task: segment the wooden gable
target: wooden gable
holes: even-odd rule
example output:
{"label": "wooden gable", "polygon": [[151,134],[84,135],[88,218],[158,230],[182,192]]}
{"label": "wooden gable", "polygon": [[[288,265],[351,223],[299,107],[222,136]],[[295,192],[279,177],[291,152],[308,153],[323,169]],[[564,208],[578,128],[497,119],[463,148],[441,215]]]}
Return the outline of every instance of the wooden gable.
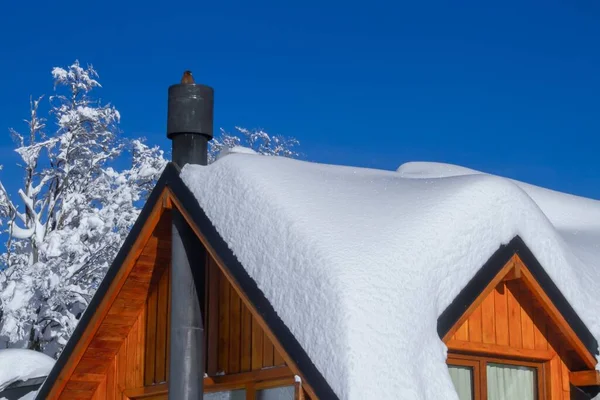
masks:
{"label": "wooden gable", "polygon": [[[106,378],[102,380],[92,399],[122,399],[123,392],[128,397],[135,398],[140,394],[151,395],[157,399],[166,398],[169,369],[169,345],[170,267],[156,270],[144,307],[138,318],[106,372]],[[208,299],[207,328],[207,375],[222,381],[227,376],[285,366],[283,359],[249,310],[242,302],[234,287],[227,280],[210,257],[208,261],[208,294],[214,296]],[[291,377],[291,372],[286,368],[280,375]]]}
{"label": "wooden gable", "polygon": [[[98,387],[106,378],[107,372],[111,367],[117,355],[124,352],[133,366],[135,358],[142,360],[139,340],[128,350],[124,350],[124,344],[133,339],[132,332],[138,335],[144,324],[144,305],[152,283],[152,279],[169,261],[165,252],[170,248],[170,218],[168,209],[160,201],[155,204],[126,257],[107,288],[97,307],[93,312],[86,328],[78,339],[52,385],[46,398],[51,399],[91,399]],[[132,371],[128,379],[132,383],[141,376],[141,370]],[[161,194],[161,198],[166,198],[166,192]]]}
{"label": "wooden gable", "polygon": [[[171,224],[172,193],[165,190],[127,258],[103,298],[99,307],[94,311],[91,322],[81,336],[50,390],[47,399],[166,399],[168,395],[169,355]],[[206,274],[205,305],[206,372],[205,387],[207,391],[223,390],[244,387],[249,383],[268,381],[283,385],[296,385],[294,375],[300,372],[285,362],[286,355],[280,344],[274,345],[275,338],[239,287],[230,278],[208,250],[205,267]]]}
{"label": "wooden gable", "polygon": [[571,391],[570,384],[582,384],[581,380],[574,382],[573,377],[582,377],[581,371],[593,371],[596,362],[580,341],[564,318],[557,310],[519,257],[515,255],[511,259],[443,339],[452,354],[470,354],[544,363],[547,387],[545,391],[549,399],[570,399]]}

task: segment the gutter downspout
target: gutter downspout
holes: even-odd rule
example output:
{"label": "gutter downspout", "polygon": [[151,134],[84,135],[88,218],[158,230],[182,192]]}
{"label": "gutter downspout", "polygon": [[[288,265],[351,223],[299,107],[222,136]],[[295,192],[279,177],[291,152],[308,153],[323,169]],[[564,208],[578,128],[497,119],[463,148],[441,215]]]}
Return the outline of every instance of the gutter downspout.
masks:
{"label": "gutter downspout", "polygon": [[[199,400],[203,398],[203,386],[205,359],[203,319],[206,253],[202,246],[180,212],[173,208],[172,213],[171,303],[169,375],[169,398],[177,400]],[[169,87],[167,135],[172,141],[172,161],[181,168],[188,164],[207,165],[207,143],[213,136],[213,89],[207,86],[195,84],[187,70],[181,83]]]}

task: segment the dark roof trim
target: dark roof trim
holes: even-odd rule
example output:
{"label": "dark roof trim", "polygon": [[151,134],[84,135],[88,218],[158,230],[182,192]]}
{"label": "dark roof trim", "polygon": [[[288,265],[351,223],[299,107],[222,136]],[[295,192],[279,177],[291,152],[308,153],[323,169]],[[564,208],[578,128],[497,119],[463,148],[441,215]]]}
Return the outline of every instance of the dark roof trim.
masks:
{"label": "dark roof trim", "polygon": [[593,357],[598,354],[598,344],[596,340],[567,300],[563,295],[522,239],[517,235],[506,245],[501,246],[475,275],[460,293],[438,318],[437,329],[440,337],[444,337],[448,331],[452,328],[468,308],[483,291],[490,282],[501,270],[514,254],[518,254],[521,259],[545,292]]}
{"label": "dark roof trim", "polygon": [[268,326],[297,366],[308,383],[320,399],[336,400],[338,397],[292,333],[278,315],[269,301],[223,239],[200,206],[196,198],[182,180],[177,175],[177,179],[169,180],[168,186],[180,202],[182,206],[192,219],[210,246],[217,254],[243,291],[263,318]]}
{"label": "dark roof trim", "polygon": [[71,356],[74,350],[78,340],[87,328],[95,311],[99,306],[104,296],[133,246],[136,240],[149,217],[156,203],[160,198],[163,191],[166,186],[168,181],[175,178],[179,180],[179,171],[173,164],[169,163],[161,175],[156,185],[150,194],[148,199],[136,221],[101,283],[82,316],[72,335],[44,383],[40,389],[36,398],[41,400],[47,397],[60,373]]}

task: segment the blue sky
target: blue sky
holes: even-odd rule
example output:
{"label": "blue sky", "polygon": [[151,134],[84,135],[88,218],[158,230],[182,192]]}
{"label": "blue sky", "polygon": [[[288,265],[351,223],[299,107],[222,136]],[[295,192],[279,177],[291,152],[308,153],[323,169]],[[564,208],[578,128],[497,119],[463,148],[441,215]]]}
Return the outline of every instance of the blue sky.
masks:
{"label": "blue sky", "polygon": [[[216,89],[215,124],[229,129],[236,125],[265,128],[269,132],[298,137],[308,160],[391,169],[406,161],[421,160],[455,163],[600,200],[600,3],[596,0],[464,2],[441,1],[401,2],[266,1],[234,2],[225,0],[185,2],[83,2],[6,2],[0,15],[0,70],[3,85],[0,100],[0,132],[25,126],[20,122],[27,116],[28,96],[52,92],[50,69],[56,65],[66,66],[75,59],[96,66],[104,86],[99,95],[122,111],[122,129],[128,137],[144,136],[166,148],[171,146],[165,136],[167,86],[178,81],[183,70],[191,68],[197,80]],[[0,178],[10,180],[10,167],[15,161],[8,133],[0,136],[0,162],[8,168]]]}

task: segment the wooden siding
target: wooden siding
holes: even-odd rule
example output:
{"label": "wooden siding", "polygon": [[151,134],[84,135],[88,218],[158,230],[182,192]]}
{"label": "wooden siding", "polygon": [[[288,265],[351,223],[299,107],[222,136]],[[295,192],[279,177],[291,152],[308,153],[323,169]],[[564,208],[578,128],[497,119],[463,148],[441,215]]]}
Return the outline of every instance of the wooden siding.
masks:
{"label": "wooden siding", "polygon": [[[142,311],[138,311],[135,324],[130,328],[129,333],[108,363],[105,371],[97,377],[98,382],[89,388],[97,388],[93,398],[98,400],[109,399],[121,400],[124,392],[160,386],[168,381],[170,298],[170,268],[167,256],[160,258],[162,266],[154,268],[151,276]],[[207,314],[205,319],[207,347],[207,372],[212,376],[226,376],[255,371],[259,371],[286,364],[282,357],[250,311],[242,302],[235,288],[226,278],[213,260],[209,257],[206,265],[207,281],[206,300]],[[157,398],[164,398],[165,394],[156,394]]]}
{"label": "wooden siding", "polygon": [[487,295],[467,319],[455,332],[447,343],[451,353],[482,354],[523,360],[542,361],[546,363],[545,370],[548,398],[566,400],[570,399],[569,372],[573,370],[585,369],[585,364],[576,356],[566,340],[556,327],[538,300],[531,293],[523,281],[518,279],[500,282],[491,293]]}
{"label": "wooden siding", "polygon": [[208,355],[207,366],[207,372],[210,377],[219,374],[233,374],[258,370],[275,366],[285,365],[284,360],[249,309],[245,306],[236,290],[219,269],[213,259],[209,258],[207,265],[207,280],[208,284],[207,297],[207,307],[208,311],[207,320],[207,351]]}
{"label": "wooden siding", "polygon": [[[175,206],[186,215],[187,222],[194,225],[167,188],[154,206],[111,282],[100,303],[93,312],[91,321],[79,338],[76,345],[50,390],[48,399],[124,399],[151,396],[164,397],[168,379],[169,338],[171,231],[171,208]],[[237,379],[241,377],[266,377],[265,373],[285,370],[288,380],[301,373],[276,339],[245,294],[241,292],[226,267],[209,256],[206,265],[206,278],[205,303],[207,312],[205,316],[208,379],[215,379],[205,384],[218,383],[228,378]],[[208,246],[197,228],[192,226],[203,246]],[[208,247],[206,253],[216,257],[214,250]],[[310,394],[312,390],[308,384],[302,388]]]}
{"label": "wooden siding", "polygon": [[145,350],[143,345],[146,333],[144,328],[145,324],[145,312],[141,312],[127,338],[122,344],[117,354],[111,361],[106,372],[103,380],[98,387],[93,398],[95,400],[116,399],[121,400],[123,390],[127,388],[131,388],[143,386],[144,378],[144,358]]}
{"label": "wooden siding", "polygon": [[[122,286],[116,295],[105,316],[100,322],[88,345],[82,352],[73,372],[65,381],[64,387],[60,388],[51,398],[56,398],[72,400],[89,399],[107,390],[107,385],[111,383],[108,377],[113,375],[124,380],[116,383],[124,384],[139,385],[139,378],[143,379],[144,348],[145,338],[145,304],[149,293],[154,284],[154,276],[162,276],[170,256],[170,213],[167,209],[160,217],[140,252]],[[124,371],[127,365],[131,366],[131,371],[124,375],[113,370],[116,362],[120,363],[120,371]]]}
{"label": "wooden siding", "polygon": [[144,385],[148,386],[167,381],[169,344],[170,296],[170,269],[166,269],[161,276],[157,277],[156,281],[151,288],[146,304],[146,312],[148,316],[145,325],[146,336],[145,349],[145,360]]}

